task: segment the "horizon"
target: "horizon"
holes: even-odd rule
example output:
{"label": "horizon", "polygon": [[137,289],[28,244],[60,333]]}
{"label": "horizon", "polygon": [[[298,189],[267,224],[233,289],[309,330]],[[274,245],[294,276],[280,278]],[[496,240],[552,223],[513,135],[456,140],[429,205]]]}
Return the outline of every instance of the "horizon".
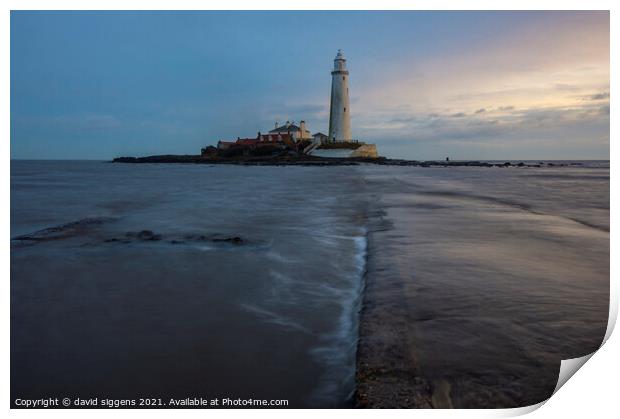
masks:
{"label": "horizon", "polygon": [[[450,162],[467,162],[471,161],[490,162],[502,162],[506,161],[513,162],[517,162],[521,161],[526,162],[579,162],[583,161],[592,162],[598,161],[609,162],[611,159],[531,159],[521,159],[517,158],[509,159],[496,159],[450,159]],[[11,158],[10,161],[81,161],[104,162],[112,162],[112,159],[82,158],[71,159],[63,158]],[[444,160],[440,159],[423,159],[422,161],[436,161],[440,162]],[[147,156],[118,156],[121,157],[149,157]],[[166,164],[185,164],[183,163],[163,163]]]}
{"label": "horizon", "polygon": [[[273,128],[274,122],[305,120],[312,133],[328,131],[330,73],[337,50],[343,49],[350,72],[352,137],[377,145],[380,156],[418,160],[588,160],[609,160],[609,11],[545,12],[427,12],[409,11],[387,12],[288,12],[266,11],[236,12],[197,11],[185,12],[106,12],[11,11],[11,160],[110,160],[115,157],[166,154],[199,154],[201,148],[223,139],[250,137]],[[309,30],[297,31],[300,19]]]}

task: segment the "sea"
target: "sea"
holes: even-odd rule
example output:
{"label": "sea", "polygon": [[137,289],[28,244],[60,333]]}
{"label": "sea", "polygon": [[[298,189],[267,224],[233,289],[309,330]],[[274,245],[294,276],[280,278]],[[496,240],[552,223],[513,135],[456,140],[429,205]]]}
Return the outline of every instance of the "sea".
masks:
{"label": "sea", "polygon": [[445,393],[443,400],[452,407],[511,407],[531,404],[549,397],[556,383],[560,360],[586,355],[600,347],[607,325],[609,302],[609,161],[564,161],[538,167],[404,167],[371,165],[314,167],[175,164],[126,164],[97,161],[15,161],[11,163],[11,398],[128,399],[204,399],[286,400],[289,407],[331,408],[355,406],[357,352],[362,305],[370,304],[388,328],[402,323],[402,340],[393,344],[405,346],[415,361],[416,373]]}

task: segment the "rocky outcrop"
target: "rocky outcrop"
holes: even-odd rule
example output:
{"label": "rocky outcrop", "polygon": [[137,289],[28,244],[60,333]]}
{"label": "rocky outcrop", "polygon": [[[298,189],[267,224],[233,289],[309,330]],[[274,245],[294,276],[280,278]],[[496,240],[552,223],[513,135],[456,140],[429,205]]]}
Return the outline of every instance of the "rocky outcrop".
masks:
{"label": "rocky outcrop", "polygon": [[103,224],[116,219],[102,217],[100,218],[87,218],[77,221],[37,231],[32,233],[16,236],[11,239],[11,247],[14,248],[31,245],[74,238],[79,238],[83,239],[82,245],[94,245],[99,243],[112,244],[150,243],[159,242],[176,245],[181,244],[212,243],[224,246],[231,245],[235,246],[251,244],[247,239],[234,235],[188,233],[184,234],[158,234],[150,230],[130,231],[114,236],[106,235],[98,229]]}
{"label": "rocky outcrop", "polygon": [[107,222],[113,221],[116,219],[107,217],[100,217],[96,218],[86,218],[76,221],[48,228],[31,233],[18,236],[11,238],[11,247],[18,247],[28,245],[65,239],[87,234]]}
{"label": "rocky outcrop", "polygon": [[103,241],[106,243],[122,243],[157,242],[162,241],[166,243],[178,245],[178,244],[201,243],[205,242],[218,243],[237,245],[248,244],[247,240],[237,236],[210,235],[200,234],[170,235],[157,234],[150,230],[144,230],[137,232],[128,232],[121,236],[108,238]]}

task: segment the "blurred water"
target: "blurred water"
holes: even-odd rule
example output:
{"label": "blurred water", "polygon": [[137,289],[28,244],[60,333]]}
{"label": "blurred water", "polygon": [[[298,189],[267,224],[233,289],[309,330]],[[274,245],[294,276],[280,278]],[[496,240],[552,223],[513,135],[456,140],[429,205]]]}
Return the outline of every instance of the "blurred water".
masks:
{"label": "blurred water", "polygon": [[[355,186],[361,181],[355,172],[342,167],[319,171],[311,168],[172,165],[128,165],[97,162],[12,162],[12,236],[87,218],[106,217],[111,220],[71,238],[12,249],[12,394],[32,397],[56,394],[108,397],[211,397],[289,399],[292,406],[346,406],[354,388],[355,332],[365,250],[365,204]],[[210,242],[171,244],[166,238],[178,239],[193,234],[239,236],[247,243],[240,245]],[[164,240],[124,244],[104,241],[145,229],[162,235]]]}
{"label": "blurred water", "polygon": [[[452,402],[458,406],[523,403],[548,389],[560,359],[589,353],[602,338],[607,317],[609,278],[609,169],[602,167],[514,168],[314,167],[258,167],[187,165],[112,164],[101,162],[11,162],[11,237],[87,218],[103,220],[67,238],[11,248],[11,397],[212,397],[288,399],[294,407],[349,406],[353,394],[358,315],[364,270],[368,268],[367,282],[388,301],[405,301],[413,354],[430,382],[450,384]],[[162,235],[161,241],[107,242],[143,229]],[[181,240],[190,235],[241,237],[245,243]]]}
{"label": "blurred water", "polygon": [[[372,303],[364,315],[372,330],[381,329],[387,337],[381,346],[369,342],[368,348],[385,352],[375,356],[377,362],[398,365],[398,357],[411,357],[416,365],[414,374],[424,379],[431,389],[436,407],[513,407],[534,404],[549,397],[556,385],[561,359],[580,357],[597,349],[601,343],[607,324],[609,297],[609,167],[600,162],[577,167],[507,169],[501,168],[478,168],[424,169],[414,168],[368,168],[364,173],[369,189],[382,190],[380,204],[390,225],[390,229],[378,229],[370,234],[367,297]],[[400,321],[394,332],[398,341],[390,340],[390,326],[396,318]]]}

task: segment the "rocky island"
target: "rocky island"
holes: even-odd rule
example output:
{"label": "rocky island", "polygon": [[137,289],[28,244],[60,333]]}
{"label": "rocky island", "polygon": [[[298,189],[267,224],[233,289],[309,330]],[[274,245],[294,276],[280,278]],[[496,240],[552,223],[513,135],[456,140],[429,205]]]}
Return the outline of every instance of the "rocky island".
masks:
{"label": "rocky island", "polygon": [[142,157],[118,157],[111,161],[115,163],[182,163],[205,164],[221,164],[267,166],[343,166],[366,164],[397,166],[440,167],[516,167],[552,167],[572,165],[578,165],[579,163],[524,162],[508,161],[504,162],[486,161],[469,161],[431,160],[427,161],[417,160],[393,159],[382,157],[373,158],[369,157],[323,157],[308,155],[287,153],[282,155],[252,156],[242,156],[228,157],[216,155],[212,156],[196,155],[158,155]]}

